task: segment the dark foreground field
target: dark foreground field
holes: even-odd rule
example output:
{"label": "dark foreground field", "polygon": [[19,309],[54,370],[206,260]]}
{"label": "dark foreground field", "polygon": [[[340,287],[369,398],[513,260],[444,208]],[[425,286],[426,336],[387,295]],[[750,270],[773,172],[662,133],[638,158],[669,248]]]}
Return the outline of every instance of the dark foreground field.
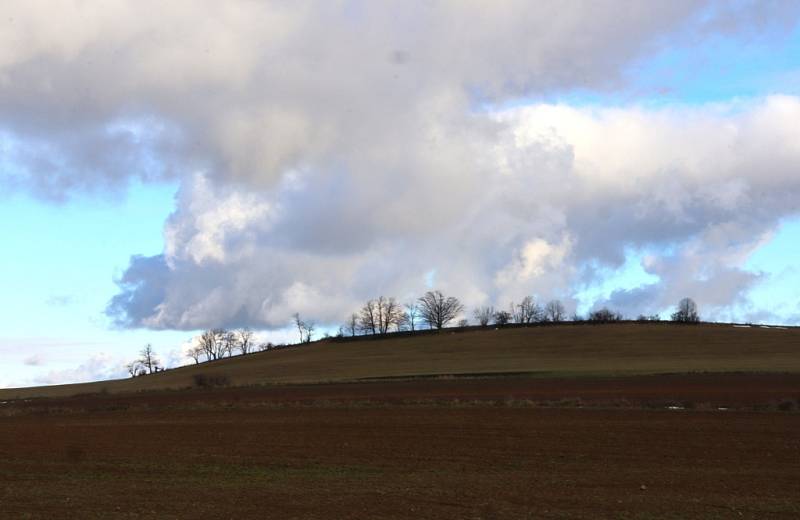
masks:
{"label": "dark foreground field", "polygon": [[126,396],[102,395],[8,403],[0,406],[0,518],[487,518],[800,518],[800,415],[796,411],[800,379],[797,375],[756,375],[734,374],[591,379],[479,378],[160,392]]}

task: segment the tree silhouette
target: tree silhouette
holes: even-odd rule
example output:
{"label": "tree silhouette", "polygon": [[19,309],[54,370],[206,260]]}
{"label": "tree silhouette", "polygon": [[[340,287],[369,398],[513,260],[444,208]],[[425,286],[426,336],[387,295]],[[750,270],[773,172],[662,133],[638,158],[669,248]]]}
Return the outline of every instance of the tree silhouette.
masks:
{"label": "tree silhouette", "polygon": [[418,299],[420,310],[420,314],[422,321],[428,324],[430,328],[441,329],[458,316],[463,310],[463,306],[456,297],[445,297],[439,290],[435,291],[429,291],[423,296]]}

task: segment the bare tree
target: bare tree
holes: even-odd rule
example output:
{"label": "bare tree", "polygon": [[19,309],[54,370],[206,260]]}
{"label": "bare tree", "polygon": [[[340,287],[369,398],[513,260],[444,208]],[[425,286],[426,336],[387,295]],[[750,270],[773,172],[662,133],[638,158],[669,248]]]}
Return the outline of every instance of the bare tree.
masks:
{"label": "bare tree", "polygon": [[186,354],[190,359],[194,360],[196,364],[199,364],[204,353],[203,348],[199,344],[195,344],[190,347]]}
{"label": "bare tree", "polygon": [[316,324],[312,321],[305,323],[305,343],[310,343],[314,334],[316,326]]}
{"label": "bare tree", "polygon": [[672,321],[687,323],[698,323],[700,319],[698,312],[696,303],[692,299],[687,297],[680,300],[676,312],[671,315]]}
{"label": "bare tree", "polygon": [[463,310],[463,306],[456,297],[446,297],[438,290],[436,291],[429,291],[422,297],[418,299],[420,310],[420,316],[423,322],[427,323],[430,328],[434,328],[441,329],[458,316]]}
{"label": "bare tree", "polygon": [[546,304],[544,311],[545,316],[547,320],[555,323],[559,322],[564,321],[566,316],[566,312],[564,307],[562,303],[558,300],[552,300]]}
{"label": "bare tree", "polygon": [[159,370],[161,366],[156,354],[151,344],[148,343],[140,352],[139,364],[146,370],[149,375]]}
{"label": "bare tree", "polygon": [[458,325],[456,325],[460,328],[464,328],[469,326],[469,320],[465,318],[463,318],[458,321]]}
{"label": "bare tree", "polygon": [[479,307],[474,310],[473,315],[480,325],[484,327],[488,325],[493,318],[495,313],[494,306],[485,306],[483,307]]}
{"label": "bare tree", "polygon": [[247,354],[253,349],[254,343],[254,333],[250,329],[245,327],[246,328],[241,328],[235,331],[235,347],[239,350],[242,355]]}
{"label": "bare tree", "polygon": [[213,330],[209,330],[204,331],[201,335],[198,341],[198,346],[207,359],[205,360],[210,360],[215,359],[216,349],[216,335]]}
{"label": "bare tree", "polygon": [[540,306],[535,302],[531,296],[526,296],[521,303],[515,306],[512,301],[511,308],[512,318],[516,323],[527,324],[542,321],[544,314]]}
{"label": "bare tree", "polygon": [[225,336],[227,332],[225,329],[210,329],[203,332],[200,337],[198,344],[207,360],[214,360],[222,358],[226,351]]}
{"label": "bare tree", "polygon": [[359,327],[362,332],[366,334],[376,334],[378,330],[378,318],[377,303],[373,300],[369,300],[364,305],[359,312]]}
{"label": "bare tree", "polygon": [[316,325],[313,321],[309,322],[305,321],[301,319],[299,313],[295,313],[293,316],[294,323],[298,330],[300,338],[300,343],[310,343],[315,329]]}
{"label": "bare tree", "polygon": [[381,296],[379,298],[367,301],[361,309],[358,318],[359,329],[366,333],[377,334],[387,334],[394,326],[398,331],[403,322],[404,315],[401,307],[394,298]]}
{"label": "bare tree", "polygon": [[131,377],[136,377],[146,372],[144,368],[141,364],[140,360],[136,360],[131,362],[126,365],[127,370]]}
{"label": "bare tree", "polygon": [[293,318],[296,327],[297,327],[300,338],[299,342],[302,343],[304,342],[305,332],[305,323],[300,317],[299,313],[294,313]]}
{"label": "bare tree", "polygon": [[226,354],[228,357],[232,356],[234,351],[237,347],[237,335],[234,331],[230,331],[222,329],[220,333],[220,337],[221,351],[220,357],[224,357]]}
{"label": "bare tree", "polygon": [[257,349],[260,351],[264,351],[272,349],[275,346],[270,342],[262,342],[257,345]]}
{"label": "bare tree", "polygon": [[495,312],[493,317],[496,325],[500,326],[504,326],[511,322],[512,316],[510,312],[501,310]]}
{"label": "bare tree", "polygon": [[352,313],[348,319],[345,327],[346,331],[350,334],[351,338],[355,336],[358,330],[359,321],[359,317],[357,313]]}
{"label": "bare tree", "polygon": [[405,309],[403,316],[403,321],[409,328],[413,332],[420,317],[420,308],[415,301],[411,303],[407,303],[404,305]]}
{"label": "bare tree", "polygon": [[394,326],[398,331],[402,322],[403,314],[402,308],[393,297],[386,298],[382,296],[378,299],[379,321],[379,329],[382,334],[386,334]]}

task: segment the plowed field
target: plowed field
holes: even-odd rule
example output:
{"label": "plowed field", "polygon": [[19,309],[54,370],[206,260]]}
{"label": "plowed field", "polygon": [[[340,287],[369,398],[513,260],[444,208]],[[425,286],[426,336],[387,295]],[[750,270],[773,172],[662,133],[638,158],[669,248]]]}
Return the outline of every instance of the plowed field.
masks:
{"label": "plowed field", "polygon": [[[608,379],[478,378],[163,392],[126,396],[94,396],[9,403],[0,406],[0,518],[450,518],[800,518],[800,414],[793,410],[800,393],[797,375],[695,375]],[[693,404],[691,410],[670,410],[671,403]]]}

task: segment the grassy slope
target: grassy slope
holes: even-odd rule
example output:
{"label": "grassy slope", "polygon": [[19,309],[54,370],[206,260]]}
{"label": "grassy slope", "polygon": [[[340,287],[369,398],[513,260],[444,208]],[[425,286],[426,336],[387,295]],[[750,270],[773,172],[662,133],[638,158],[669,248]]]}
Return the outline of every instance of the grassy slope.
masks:
{"label": "grassy slope", "polygon": [[530,372],[552,375],[617,375],[705,371],[714,372],[800,372],[800,329],[735,328],[729,325],[680,326],[667,323],[643,324],[625,323],[609,325],[566,325],[544,327],[477,330],[339,342],[321,341],[307,346],[277,350],[167,371],[160,374],[132,379],[60,386],[0,390],[0,400],[41,396],[60,396],[96,392],[122,392],[190,387],[195,374],[224,375],[235,385],[338,381],[367,378],[454,374]]}

